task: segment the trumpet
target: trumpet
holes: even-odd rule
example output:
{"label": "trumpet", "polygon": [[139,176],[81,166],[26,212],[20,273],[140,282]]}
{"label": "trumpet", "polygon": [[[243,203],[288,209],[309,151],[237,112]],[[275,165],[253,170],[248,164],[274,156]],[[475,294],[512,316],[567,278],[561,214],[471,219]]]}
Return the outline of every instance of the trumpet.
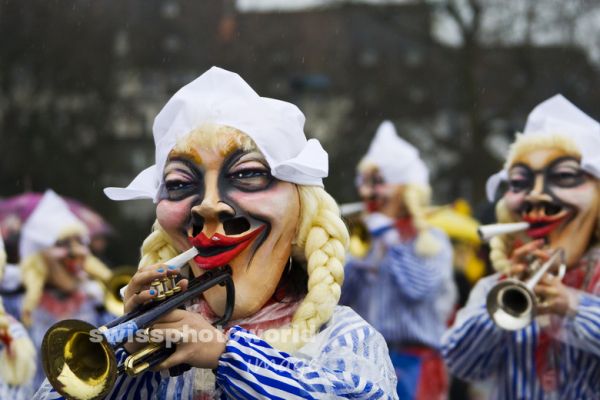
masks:
{"label": "trumpet", "polygon": [[[47,378],[56,391],[66,398],[82,400],[95,400],[104,398],[114,386],[117,376],[123,373],[133,376],[155,366],[175,351],[174,347],[166,348],[154,343],[127,357],[123,363],[118,365],[116,357],[116,350],[123,346],[130,336],[150,327],[153,322],[214,286],[219,285],[226,287],[226,308],[223,316],[213,324],[222,325],[229,320],[233,312],[235,297],[235,292],[230,266],[224,266],[206,272],[202,275],[191,280],[186,291],[182,293],[173,276],[153,281],[150,286],[159,293],[152,302],[145,304],[99,328],[80,320],[64,320],[53,325],[45,334],[41,348],[42,364]],[[164,263],[181,267],[199,253],[195,247]]]}
{"label": "trumpet", "polygon": [[482,241],[487,241],[496,236],[503,234],[515,233],[527,230],[530,226],[530,224],[526,222],[518,222],[516,223],[501,223],[485,225],[481,225],[477,230],[479,236]]}
{"label": "trumpet", "polygon": [[104,306],[106,310],[115,316],[119,316],[123,315],[124,304],[120,294],[120,290],[127,285],[135,273],[137,268],[130,266],[123,266],[116,268],[112,271],[112,275],[104,284],[105,293],[104,298]]}
{"label": "trumpet", "polygon": [[564,249],[556,249],[551,254],[548,260],[542,264],[539,260],[534,261],[529,267],[533,274],[528,280],[524,281],[512,278],[505,279],[497,283],[490,291],[487,296],[486,303],[487,310],[491,318],[497,326],[505,330],[513,331],[521,329],[529,325],[535,316],[538,300],[533,289],[547,272],[559,262],[557,276],[562,279],[566,270],[565,257]]}

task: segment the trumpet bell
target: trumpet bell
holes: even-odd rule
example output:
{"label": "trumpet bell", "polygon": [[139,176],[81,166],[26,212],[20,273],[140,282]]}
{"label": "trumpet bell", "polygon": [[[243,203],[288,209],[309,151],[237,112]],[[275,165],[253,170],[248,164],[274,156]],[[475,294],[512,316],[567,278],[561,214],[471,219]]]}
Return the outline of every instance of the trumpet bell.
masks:
{"label": "trumpet bell", "polygon": [[532,291],[521,281],[514,279],[507,279],[496,284],[488,294],[486,301],[487,310],[491,318],[496,325],[505,330],[514,331],[524,328],[530,324],[535,314],[536,297]]}
{"label": "trumpet bell", "polygon": [[80,320],[63,320],[53,325],[44,337],[41,348],[43,369],[51,384],[64,398],[81,400],[88,399],[102,399],[108,394],[114,385],[116,378],[117,362],[114,353],[105,337],[92,325]]}
{"label": "trumpet bell", "polygon": [[124,312],[124,306],[120,291],[123,287],[127,285],[136,271],[136,267],[130,267],[127,266],[123,267],[114,268],[111,278],[105,283],[105,292],[104,305],[107,311],[116,316],[121,316]]}

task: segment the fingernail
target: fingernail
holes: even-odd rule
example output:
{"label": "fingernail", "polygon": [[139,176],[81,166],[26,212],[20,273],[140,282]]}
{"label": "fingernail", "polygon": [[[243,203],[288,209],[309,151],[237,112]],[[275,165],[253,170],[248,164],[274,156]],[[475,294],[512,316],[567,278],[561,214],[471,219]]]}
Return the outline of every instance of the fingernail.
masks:
{"label": "fingernail", "polygon": [[155,295],[156,291],[153,289],[150,290],[150,295]]}
{"label": "fingernail", "polygon": [[172,265],[168,266],[169,271],[170,270],[174,270],[178,268],[177,267],[173,265]]}
{"label": "fingernail", "polygon": [[157,272],[162,273],[164,272],[164,269],[163,268],[159,268],[157,271]]}

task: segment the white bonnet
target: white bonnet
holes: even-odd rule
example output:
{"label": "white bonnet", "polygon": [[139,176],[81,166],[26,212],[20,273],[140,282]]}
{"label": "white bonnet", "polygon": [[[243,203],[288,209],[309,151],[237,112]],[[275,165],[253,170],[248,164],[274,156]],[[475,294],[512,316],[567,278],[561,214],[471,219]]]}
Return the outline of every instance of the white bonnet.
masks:
{"label": "white bonnet", "polygon": [[29,255],[50,247],[54,245],[63,231],[67,229],[74,228],[82,232],[87,232],[85,225],[71,212],[66,202],[52,190],[47,190],[34,210],[25,223],[22,228],[19,246],[20,258],[23,259]]}
{"label": "white bonnet", "polygon": [[[528,116],[523,135],[564,135],[573,141],[582,155],[581,164],[582,169],[600,179],[600,124],[587,115],[561,95],[557,94],[536,106]],[[494,197],[500,183],[508,179],[508,171],[504,169],[489,177],[486,186],[486,193],[489,201],[494,201]]]}
{"label": "white bonnet", "polygon": [[380,124],[367,152],[361,161],[370,163],[378,167],[379,171],[387,183],[400,184],[417,184],[428,185],[428,170],[426,166],[419,156],[419,151],[412,145],[397,135],[396,129],[391,121],[386,120]]}
{"label": "white bonnet", "polygon": [[155,164],[141,172],[126,188],[104,188],[105,195],[114,200],[124,200],[150,198],[157,202],[158,190],[163,180],[163,171],[169,153],[179,139],[205,124],[223,125],[238,129],[248,135],[256,144],[270,166],[272,175],[278,179],[302,185],[323,186],[322,179],[328,175],[328,155],[316,139],[307,140],[303,131],[305,118],[301,111],[293,104],[269,98],[261,97],[237,74],[217,67],[213,67],[198,78],[182,88],[171,98],[156,117],[153,126],[153,133],[156,150],[155,157]]}

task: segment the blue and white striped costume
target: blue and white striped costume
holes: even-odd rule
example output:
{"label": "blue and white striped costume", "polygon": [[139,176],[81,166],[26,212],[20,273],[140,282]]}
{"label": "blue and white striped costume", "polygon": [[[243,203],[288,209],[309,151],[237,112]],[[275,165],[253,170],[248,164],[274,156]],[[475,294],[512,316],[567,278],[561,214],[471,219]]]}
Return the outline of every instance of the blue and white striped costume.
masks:
{"label": "blue and white striped costume", "polygon": [[[578,292],[579,302],[576,313],[563,319],[559,334],[551,337],[558,380],[555,390],[549,391],[542,386],[535,362],[536,349],[540,342],[541,327],[537,320],[525,329],[512,332],[502,330],[495,325],[487,313],[485,304],[487,293],[498,280],[501,275],[497,274],[480,280],[471,293],[468,303],[458,314],[454,325],[443,337],[443,355],[451,372],[456,376],[469,380],[481,381],[491,379],[493,385],[495,398],[504,400],[525,399],[600,399],[600,296],[600,288],[597,283],[591,293]],[[595,267],[596,275],[600,266],[596,259]]]}
{"label": "blue and white striped costume", "polygon": [[[36,389],[32,381],[25,384],[16,386],[3,383],[0,372],[0,399],[19,400],[30,400]],[[8,331],[13,340],[28,337],[28,334],[23,325],[11,316],[8,314]],[[6,368],[9,366],[2,364],[0,368]],[[1,350],[4,351],[4,346],[0,343]]]}
{"label": "blue and white striped costume", "polygon": [[[255,335],[237,326],[231,329],[225,351],[220,358],[216,374],[216,383],[209,397],[205,393],[196,391],[194,382],[211,372],[193,369],[178,377],[169,377],[158,373],[148,372],[134,378],[124,376],[119,378],[108,399],[203,399],[207,398],[222,399],[324,399],[341,398],[364,399],[396,399],[395,390],[396,383],[386,344],[381,335],[349,308],[337,306],[332,318],[312,340],[292,355],[277,350]],[[36,395],[35,399],[61,399],[46,381]]]}
{"label": "blue and white striped costume", "polygon": [[[384,337],[388,343],[409,344],[419,344],[435,349],[439,348],[440,340],[446,328],[446,323],[453,309],[456,299],[456,290],[452,273],[452,249],[447,236],[437,229],[429,230],[441,245],[440,251],[435,256],[425,257],[416,254],[415,239],[400,241],[392,225],[371,232],[372,238],[372,246],[368,255],[362,259],[350,259],[345,268],[345,279],[340,303],[351,307],[377,329]],[[390,233],[396,234],[390,239]]]}

